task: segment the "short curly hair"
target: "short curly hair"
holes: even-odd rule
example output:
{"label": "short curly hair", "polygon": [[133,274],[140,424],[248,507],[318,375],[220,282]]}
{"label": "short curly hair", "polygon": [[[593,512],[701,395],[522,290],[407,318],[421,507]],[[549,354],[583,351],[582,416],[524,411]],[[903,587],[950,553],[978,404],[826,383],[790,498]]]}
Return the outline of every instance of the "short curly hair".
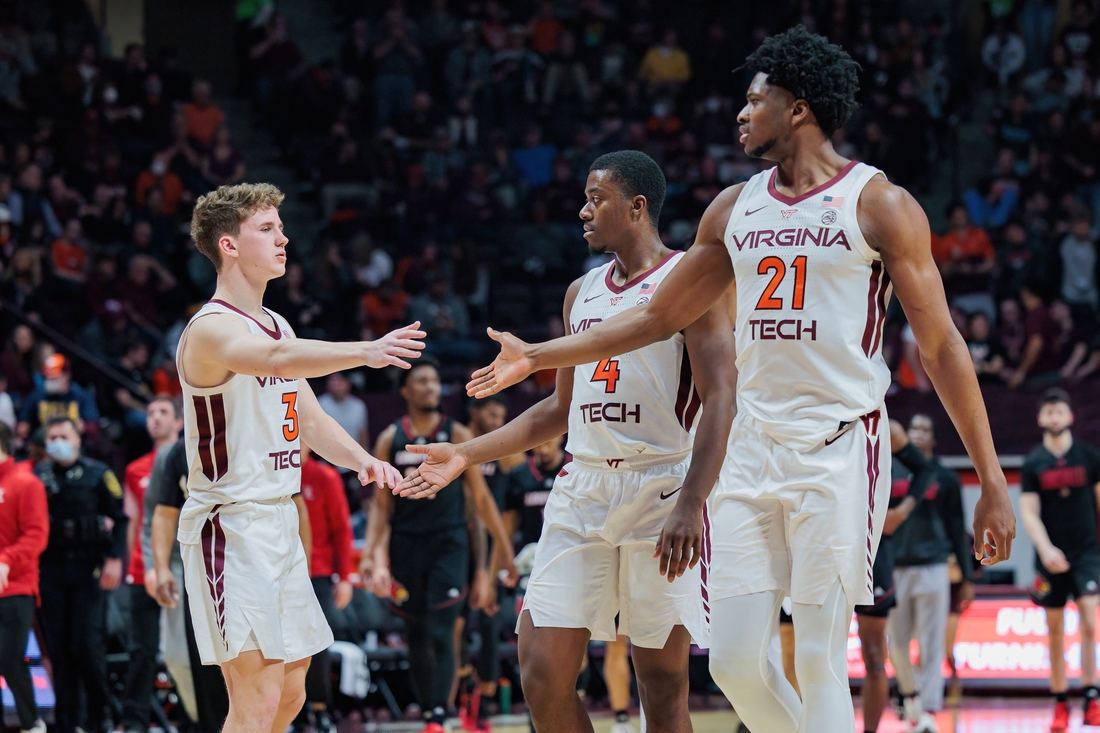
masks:
{"label": "short curly hair", "polygon": [[756,71],[767,75],[767,83],[787,89],[798,99],[804,99],[813,113],[818,125],[827,137],[844,125],[858,106],[855,97],[859,88],[858,73],[860,66],[839,46],[820,35],[812,34],[802,25],[797,25],[786,32],[768,37],[746,60],[746,64]]}
{"label": "short curly hair", "polygon": [[285,196],[275,185],[263,183],[243,183],[232,186],[223,186],[198,198],[194,209],[191,222],[191,235],[199,251],[211,260],[217,270],[221,270],[221,255],[218,242],[223,235],[237,236],[240,232],[240,225],[257,211],[268,207],[279,208]]}

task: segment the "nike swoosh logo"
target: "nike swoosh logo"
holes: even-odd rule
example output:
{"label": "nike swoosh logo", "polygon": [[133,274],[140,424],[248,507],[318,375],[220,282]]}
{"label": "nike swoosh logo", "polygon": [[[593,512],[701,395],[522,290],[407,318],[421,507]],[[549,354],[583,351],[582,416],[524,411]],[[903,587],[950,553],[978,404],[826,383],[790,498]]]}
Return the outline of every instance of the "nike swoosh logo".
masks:
{"label": "nike swoosh logo", "polygon": [[681,490],[682,487],[678,487],[678,488],[671,492],[667,494],[662,492],[660,495],[660,500],[665,500],[669,498],[674,495]]}
{"label": "nike swoosh logo", "polygon": [[766,208],[766,205],[765,207],[761,207],[755,210],[746,210],[745,214],[746,216],[750,216]]}
{"label": "nike swoosh logo", "polygon": [[855,421],[850,421],[850,422],[843,424],[836,435],[831,440],[827,438],[824,445],[828,446],[834,443],[846,434]]}
{"label": "nike swoosh logo", "polygon": [[604,296],[606,294],[599,294],[599,295],[588,298],[582,302],[586,303]]}

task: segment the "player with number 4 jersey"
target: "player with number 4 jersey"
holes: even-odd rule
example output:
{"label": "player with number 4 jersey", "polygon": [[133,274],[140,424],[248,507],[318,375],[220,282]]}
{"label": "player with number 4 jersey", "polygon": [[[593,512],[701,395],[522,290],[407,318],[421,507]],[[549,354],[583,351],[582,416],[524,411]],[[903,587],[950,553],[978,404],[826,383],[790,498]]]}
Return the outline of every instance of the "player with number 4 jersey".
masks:
{"label": "player with number 4 jersey", "polygon": [[[643,347],[557,372],[556,392],[499,430],[458,445],[409,446],[428,455],[424,464],[399,487],[401,495],[430,496],[468,466],[531,449],[568,431],[572,460],[559,471],[545,505],[544,521],[518,625],[521,678],[535,727],[543,733],[591,731],[591,724],[573,689],[589,639],[614,640],[618,632],[630,638],[646,722],[655,731],[688,729],[688,653],[691,639],[703,647],[709,645],[709,603],[706,587],[710,550],[705,532],[690,532],[718,475],[735,407],[734,337],[727,310],[721,303],[687,328]],[[591,165],[581,216],[590,250],[614,254],[616,259],[575,281],[567,293],[564,314],[568,332],[578,333],[645,303],[661,289],[685,255],[664,248],[655,227],[665,192],[664,176],[655,162],[641,152],[625,151],[602,156]]]}

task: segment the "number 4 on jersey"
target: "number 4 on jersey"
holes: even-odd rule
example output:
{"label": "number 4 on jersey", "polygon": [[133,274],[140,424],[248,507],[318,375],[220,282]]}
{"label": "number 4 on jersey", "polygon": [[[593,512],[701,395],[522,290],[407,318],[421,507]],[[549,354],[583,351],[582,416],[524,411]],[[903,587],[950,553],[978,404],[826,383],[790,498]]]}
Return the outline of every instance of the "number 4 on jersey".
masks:
{"label": "number 4 on jersey", "polygon": [[605,392],[611,394],[615,392],[617,383],[620,377],[619,363],[617,359],[604,359],[598,363],[591,380],[593,382],[605,382]]}

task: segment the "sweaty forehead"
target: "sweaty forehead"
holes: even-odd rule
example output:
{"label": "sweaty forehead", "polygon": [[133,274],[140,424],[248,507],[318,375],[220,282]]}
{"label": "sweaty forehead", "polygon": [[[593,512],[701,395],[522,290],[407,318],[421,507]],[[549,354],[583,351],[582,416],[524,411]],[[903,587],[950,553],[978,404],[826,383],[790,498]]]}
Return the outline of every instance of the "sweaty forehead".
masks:
{"label": "sweaty forehead", "polygon": [[614,170],[606,169],[598,169],[590,172],[586,183],[586,193],[599,193],[606,196],[612,193],[617,194],[621,194],[621,188],[615,178]]}
{"label": "sweaty forehead", "polygon": [[266,206],[258,209],[249,216],[243,223],[244,226],[258,227],[268,222],[281,223],[281,221],[278,210],[274,207],[270,206]]}

